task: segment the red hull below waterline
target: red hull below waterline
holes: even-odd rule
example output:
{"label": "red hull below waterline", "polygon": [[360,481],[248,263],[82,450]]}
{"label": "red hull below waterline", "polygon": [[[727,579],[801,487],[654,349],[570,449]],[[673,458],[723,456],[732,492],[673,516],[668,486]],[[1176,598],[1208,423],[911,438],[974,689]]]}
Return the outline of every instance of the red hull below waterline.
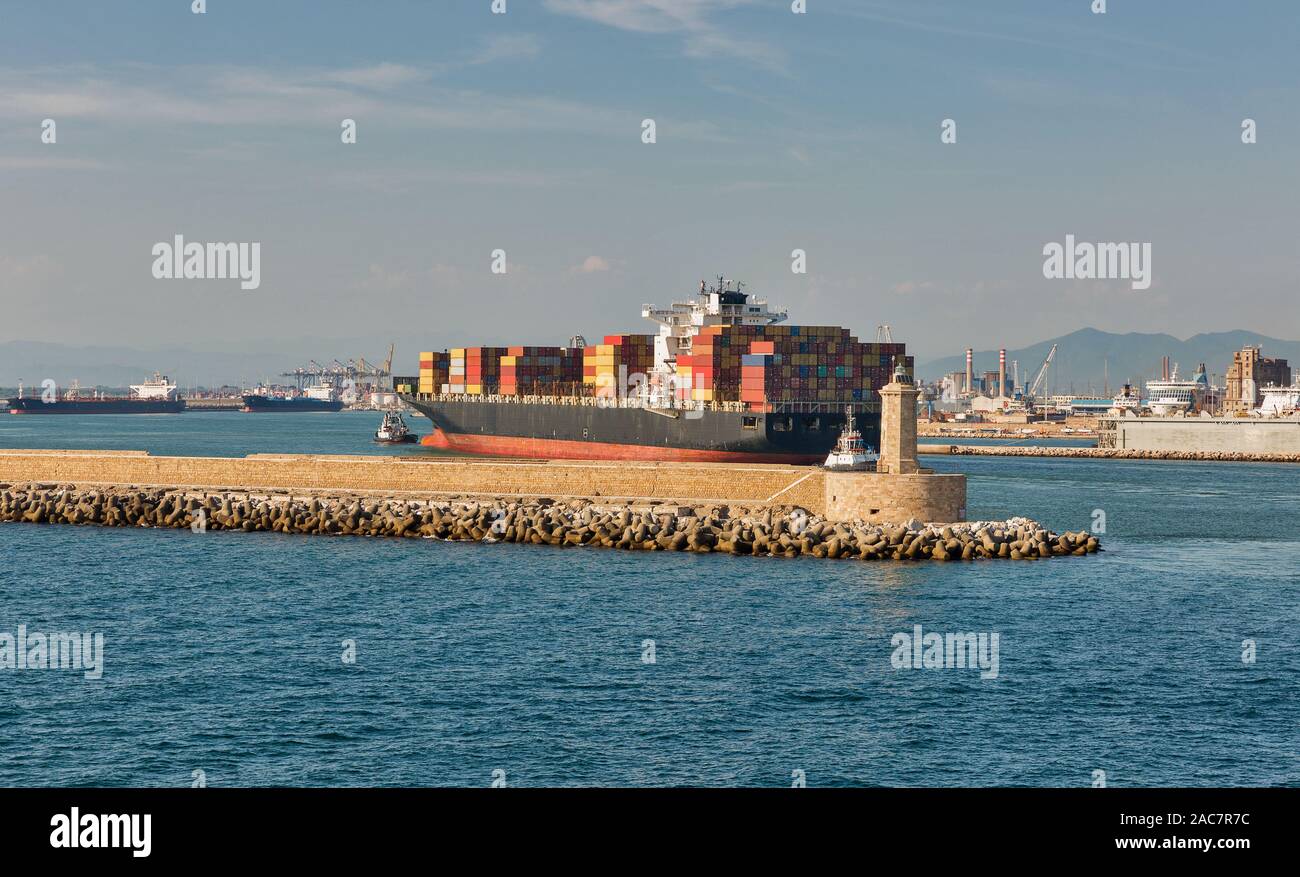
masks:
{"label": "red hull below waterline", "polygon": [[806,465],[822,462],[822,457],[751,453],[552,439],[447,433],[439,429],[421,439],[422,445],[461,453],[542,459],[619,460],[714,463],[719,462]]}

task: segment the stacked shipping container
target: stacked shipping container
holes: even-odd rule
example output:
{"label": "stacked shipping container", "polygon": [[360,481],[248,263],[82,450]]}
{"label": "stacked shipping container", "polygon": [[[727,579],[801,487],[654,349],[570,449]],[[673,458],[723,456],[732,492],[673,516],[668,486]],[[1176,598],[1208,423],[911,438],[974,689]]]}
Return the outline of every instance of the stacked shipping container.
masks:
{"label": "stacked shipping container", "polygon": [[576,394],[578,386],[582,383],[583,358],[581,350],[556,347],[521,347],[509,347],[506,355],[500,357],[500,393],[509,395],[528,394]]}
{"label": "stacked shipping container", "polygon": [[611,389],[617,389],[620,379],[620,369],[624,369],[627,377],[638,373],[648,375],[654,367],[654,335],[621,334],[604,336],[604,343],[583,348],[583,361],[582,380],[584,385],[597,388],[597,392],[607,392]]}
{"label": "stacked shipping container", "polygon": [[448,382],[448,352],[442,352],[420,352],[419,359],[418,393],[427,394],[442,392],[442,386]]}
{"label": "stacked shipping container", "polygon": [[[774,325],[770,326],[707,326],[693,341],[692,354],[678,356],[678,375],[684,379],[676,395],[701,401],[744,401],[752,410],[765,410],[771,403],[784,401],[877,403],[874,392],[890,381],[894,356],[903,354],[903,344],[861,343],[843,327]],[[904,359],[910,369],[911,358]]]}
{"label": "stacked shipping container", "polygon": [[508,348],[492,347],[471,347],[467,348],[453,348],[450,352],[447,392],[477,395],[497,393],[500,385],[500,357],[508,354]]}
{"label": "stacked shipping container", "polygon": [[[902,343],[862,343],[844,327],[766,325],[762,326],[707,326],[694,337],[691,353],[677,356],[678,398],[707,402],[740,400],[751,410],[770,410],[774,403],[803,402],[879,404],[875,391],[891,381],[896,355],[910,372],[913,362]],[[616,392],[620,381],[637,374],[649,375],[654,369],[654,335],[621,334],[604,336],[603,343],[582,348],[540,347],[475,347],[420,353],[419,393],[510,394],[567,394]]]}

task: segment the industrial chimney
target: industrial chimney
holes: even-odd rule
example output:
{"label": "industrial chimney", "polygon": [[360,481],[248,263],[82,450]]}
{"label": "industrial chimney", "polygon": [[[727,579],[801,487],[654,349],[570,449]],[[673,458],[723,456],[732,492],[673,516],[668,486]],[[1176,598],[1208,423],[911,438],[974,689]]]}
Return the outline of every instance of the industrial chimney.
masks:
{"label": "industrial chimney", "polygon": [[973,395],[973,348],[966,348],[966,386],[965,390],[967,395]]}
{"label": "industrial chimney", "polygon": [[998,393],[1000,397],[1006,397],[1006,348],[1001,348],[999,352],[999,389]]}

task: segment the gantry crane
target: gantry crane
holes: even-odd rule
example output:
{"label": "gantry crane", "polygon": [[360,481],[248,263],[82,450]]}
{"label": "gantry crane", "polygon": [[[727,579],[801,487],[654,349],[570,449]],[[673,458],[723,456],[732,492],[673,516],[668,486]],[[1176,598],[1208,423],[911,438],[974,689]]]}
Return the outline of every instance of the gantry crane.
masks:
{"label": "gantry crane", "polygon": [[328,366],[323,366],[315,360],[309,360],[308,365],[284,373],[280,376],[294,378],[300,391],[305,385],[318,384],[329,384],[343,389],[350,381],[354,388],[367,383],[372,383],[382,387],[384,381],[391,377],[392,362],[395,349],[395,342],[389,348],[388,357],[382,365],[371,363],[364,358],[350,359],[345,363],[336,358]]}

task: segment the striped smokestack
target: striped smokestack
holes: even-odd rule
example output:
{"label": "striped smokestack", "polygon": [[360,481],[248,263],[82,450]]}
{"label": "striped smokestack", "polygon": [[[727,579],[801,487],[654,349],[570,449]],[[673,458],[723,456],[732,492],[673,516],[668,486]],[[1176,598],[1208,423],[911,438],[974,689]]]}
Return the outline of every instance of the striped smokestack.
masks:
{"label": "striped smokestack", "polygon": [[999,396],[1006,397],[1006,348],[1001,348],[999,352]]}
{"label": "striped smokestack", "polygon": [[966,348],[966,386],[965,390],[968,395],[973,393],[973,348]]}

